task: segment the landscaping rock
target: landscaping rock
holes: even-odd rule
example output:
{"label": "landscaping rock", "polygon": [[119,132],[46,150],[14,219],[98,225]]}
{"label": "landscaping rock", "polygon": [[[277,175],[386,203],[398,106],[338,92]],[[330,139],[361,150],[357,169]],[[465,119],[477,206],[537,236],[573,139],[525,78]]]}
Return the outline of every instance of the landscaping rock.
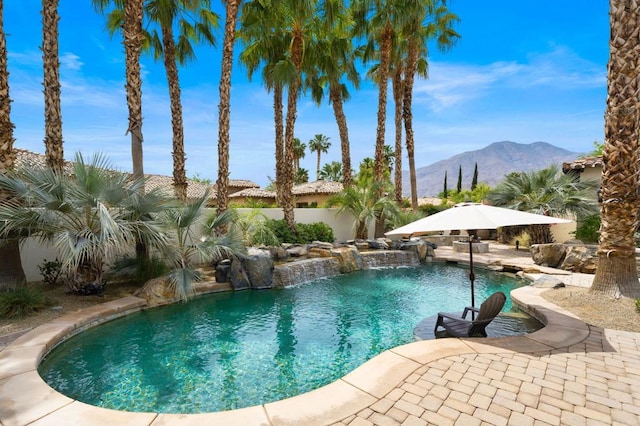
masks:
{"label": "landscaping rock", "polygon": [[142,298],[147,300],[147,304],[151,307],[163,305],[175,302],[177,299],[172,285],[167,277],[157,277],[146,282],[143,287],[135,292],[134,296]]}
{"label": "landscaping rock", "polygon": [[242,265],[245,271],[252,289],[267,289],[273,287],[273,278],[274,262],[268,250],[253,248],[248,248],[248,257],[242,260]]}
{"label": "landscaping rock", "polygon": [[235,290],[245,290],[251,287],[249,279],[244,269],[241,261],[234,258],[231,263],[229,274],[229,281],[234,291]]}
{"label": "landscaping rock", "polygon": [[[403,242],[399,247],[400,250],[407,250],[414,251],[418,256],[420,262],[424,262],[427,258],[428,254],[428,250],[429,248],[427,244],[424,240],[413,240],[408,242]],[[433,256],[433,249],[431,249],[431,256]]]}
{"label": "landscaping rock", "polygon": [[327,250],[331,250],[335,246],[331,243],[318,241],[315,241],[311,244],[311,248],[318,248]]}
{"label": "landscaping rock", "polygon": [[265,248],[263,248],[270,252],[270,254],[274,261],[283,261],[287,259],[290,255],[290,254],[287,250],[280,246],[274,247],[276,246],[270,246]]}
{"label": "landscaping rock", "polygon": [[294,245],[285,249],[288,254],[293,257],[300,257],[307,256],[308,254],[308,246],[306,245]]}
{"label": "landscaping rock", "polygon": [[533,261],[538,265],[556,268],[561,264],[565,257],[565,247],[563,244],[555,243],[549,244],[535,244],[531,246],[530,251]]}
{"label": "landscaping rock", "polygon": [[567,246],[566,251],[566,255],[560,269],[581,273],[595,274],[597,267],[597,260],[596,249],[595,247],[577,246]]}
{"label": "landscaping rock", "polygon": [[224,283],[229,282],[229,277],[231,265],[231,260],[225,259],[217,264],[215,271],[215,278],[216,282],[220,283]]}
{"label": "landscaping rock", "polygon": [[542,288],[555,288],[561,284],[565,284],[561,280],[556,277],[548,275],[543,275],[536,279],[531,285],[535,287]]}
{"label": "landscaping rock", "polygon": [[361,270],[363,266],[363,261],[361,256],[358,250],[354,245],[350,247],[343,247],[335,248],[330,251],[331,256],[336,258],[340,264],[340,273],[347,273],[359,270]]}

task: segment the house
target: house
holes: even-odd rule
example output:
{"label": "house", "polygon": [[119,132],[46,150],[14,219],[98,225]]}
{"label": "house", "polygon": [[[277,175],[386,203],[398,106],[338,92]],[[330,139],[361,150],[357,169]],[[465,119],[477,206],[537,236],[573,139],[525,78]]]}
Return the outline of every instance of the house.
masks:
{"label": "house", "polygon": [[[259,185],[249,180],[229,179],[228,184],[228,194],[230,195],[245,189],[260,188]],[[217,189],[217,184],[214,184],[212,188]]]}
{"label": "house", "polygon": [[292,193],[294,197],[296,207],[304,207],[315,206],[322,207],[329,198],[343,191],[343,185],[341,182],[327,181],[320,180],[294,186],[292,189]]}
{"label": "house", "polygon": [[[211,185],[197,181],[187,179],[187,200],[192,201],[200,198],[204,196],[207,190],[209,190],[209,196],[206,204],[208,208],[216,205],[216,192]],[[145,177],[145,190],[159,189],[168,197],[174,197],[173,178],[169,176],[160,175],[146,174]]]}
{"label": "house", "polygon": [[565,174],[573,173],[579,175],[581,180],[590,179],[596,180],[600,183],[603,166],[603,160],[602,156],[597,156],[595,157],[587,157],[576,160],[572,162],[566,162],[562,164],[562,169]]}
{"label": "house", "polygon": [[229,197],[230,202],[236,205],[260,204],[271,205],[275,205],[276,201],[276,192],[265,190],[258,188],[247,188],[230,194]]}

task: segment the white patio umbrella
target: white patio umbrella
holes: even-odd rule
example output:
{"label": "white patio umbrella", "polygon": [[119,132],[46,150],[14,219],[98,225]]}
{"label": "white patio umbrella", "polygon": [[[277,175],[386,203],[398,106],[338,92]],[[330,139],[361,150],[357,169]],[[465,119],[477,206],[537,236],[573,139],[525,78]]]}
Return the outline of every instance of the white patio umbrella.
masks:
{"label": "white patio umbrella", "polygon": [[[460,203],[451,208],[418,220],[386,233],[387,237],[394,236],[410,237],[422,235],[431,232],[455,230],[462,230],[473,231],[483,229],[495,229],[506,226],[569,223],[571,220],[536,214],[510,209],[474,203]],[[475,278],[473,267],[472,239],[470,236],[469,243],[471,294],[471,303],[474,307],[474,282]]]}

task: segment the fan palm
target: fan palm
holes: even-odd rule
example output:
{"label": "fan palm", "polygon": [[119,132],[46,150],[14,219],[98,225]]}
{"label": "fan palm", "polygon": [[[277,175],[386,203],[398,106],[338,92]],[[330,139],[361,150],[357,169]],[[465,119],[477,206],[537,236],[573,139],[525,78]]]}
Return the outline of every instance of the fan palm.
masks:
{"label": "fan palm", "polygon": [[333,162],[324,164],[320,172],[320,179],[329,181],[342,182],[343,172],[342,163],[335,161],[331,161]]}
{"label": "fan palm", "polygon": [[610,0],[610,55],[608,69],[608,88],[607,107],[605,115],[605,141],[603,151],[603,168],[601,194],[601,230],[598,254],[598,266],[591,290],[617,297],[621,295],[634,298],[640,297],[640,288],[635,257],[635,233],[638,227],[639,219],[638,182],[640,107],[638,95],[640,76],[640,60],[637,39],[637,23],[640,18],[640,11],[636,3],[626,0]]}
{"label": "fan palm", "polygon": [[316,134],[313,139],[308,142],[309,148],[312,153],[315,152],[317,153],[317,170],[316,179],[319,180],[320,178],[320,171],[321,153],[327,153],[329,148],[331,144],[328,137],[322,134]]}
{"label": "fan palm", "polygon": [[[13,131],[14,126],[11,120],[11,99],[9,93],[9,88],[6,39],[4,31],[3,18],[3,5],[2,0],[0,0],[0,174],[5,173],[13,168],[16,158],[15,152],[13,146],[14,142]],[[0,288],[17,282],[21,282],[25,280],[25,275],[22,266],[18,239],[14,238],[10,238],[0,242],[0,259],[3,259],[0,269]],[[10,194],[0,190],[0,204],[9,199]]]}
{"label": "fan palm", "polygon": [[[595,189],[597,185],[594,181],[580,181],[576,176],[563,174],[556,165],[538,171],[517,173],[512,173],[506,176],[505,180],[487,194],[486,199],[495,205],[533,213],[554,216],[563,216],[571,214],[579,218],[589,216],[597,211],[595,199]],[[540,244],[552,242],[552,238],[548,225],[531,225],[532,244]]]}
{"label": "fan palm", "polygon": [[116,256],[129,253],[138,240],[144,241],[149,247],[161,248],[169,242],[157,221],[152,220],[151,213],[162,208],[164,199],[157,191],[142,192],[144,181],[137,179],[132,180],[127,174],[112,171],[108,162],[101,155],[97,155],[87,164],[80,154],[76,154],[73,175],[63,175],[48,168],[32,168],[10,172],[0,176],[0,188],[12,195],[12,199],[0,206],[0,237],[14,235],[35,237],[54,246],[58,253],[64,270],[71,278],[69,285],[71,290],[82,292],[86,286],[98,291],[104,286],[103,276],[106,264],[114,260]]}

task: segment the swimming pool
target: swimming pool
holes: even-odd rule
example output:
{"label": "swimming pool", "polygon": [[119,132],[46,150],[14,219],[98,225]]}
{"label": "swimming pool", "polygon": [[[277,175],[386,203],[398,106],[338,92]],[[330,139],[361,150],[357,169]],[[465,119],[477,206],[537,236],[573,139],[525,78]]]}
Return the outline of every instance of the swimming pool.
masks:
{"label": "swimming pool", "polygon": [[[384,350],[413,341],[413,328],[421,320],[440,311],[455,311],[470,303],[468,270],[444,264],[430,264],[418,267],[361,271],[281,290],[253,291],[224,293],[201,297],[190,302],[138,312],[81,333],[56,347],[40,365],[39,372],[48,384],[62,393],[89,404],[120,410],[171,413],[192,413],[221,411],[270,402],[303,393],[334,381]],[[496,290],[508,293],[524,283],[502,274],[480,270],[476,273],[476,300],[481,301]],[[509,299],[505,310],[511,309]]]}

